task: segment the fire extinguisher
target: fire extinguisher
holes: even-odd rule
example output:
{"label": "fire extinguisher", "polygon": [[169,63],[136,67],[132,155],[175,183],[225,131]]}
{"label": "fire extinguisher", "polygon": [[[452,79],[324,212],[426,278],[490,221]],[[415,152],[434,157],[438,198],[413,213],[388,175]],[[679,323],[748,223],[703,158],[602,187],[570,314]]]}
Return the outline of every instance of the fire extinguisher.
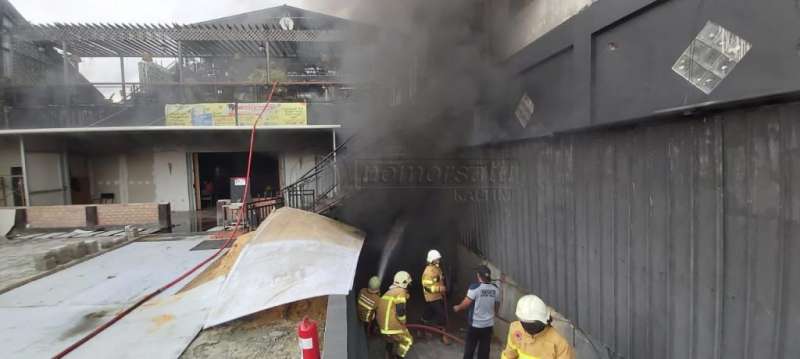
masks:
{"label": "fire extinguisher", "polygon": [[317,323],[316,322],[305,317],[299,324],[298,331],[299,346],[301,354],[301,359],[320,359],[320,351],[319,347]]}

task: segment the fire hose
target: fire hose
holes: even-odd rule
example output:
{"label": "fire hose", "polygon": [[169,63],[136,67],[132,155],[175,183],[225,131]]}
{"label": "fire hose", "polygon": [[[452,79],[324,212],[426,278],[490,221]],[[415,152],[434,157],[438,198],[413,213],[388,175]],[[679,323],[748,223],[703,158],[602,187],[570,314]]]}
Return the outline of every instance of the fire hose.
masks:
{"label": "fire hose", "polygon": [[245,188],[242,203],[236,223],[231,235],[216,252],[165,285],[146,295],[123,311],[118,313],[111,319],[95,329],[65,349],[54,356],[53,359],[59,359],[64,357],[116,323],[139,307],[178,283],[219,256],[236,238],[239,229],[241,225],[241,221],[244,216],[245,204],[250,187],[250,181],[254,148],[255,136],[258,122],[271,103],[278,82],[274,82],[264,107],[254,122],[251,130],[248,157]]}
{"label": "fire hose", "polygon": [[434,327],[426,325],[416,324],[408,324],[405,326],[409,329],[423,330],[446,336],[447,337],[463,345],[465,343],[463,339],[460,338],[441,329]]}

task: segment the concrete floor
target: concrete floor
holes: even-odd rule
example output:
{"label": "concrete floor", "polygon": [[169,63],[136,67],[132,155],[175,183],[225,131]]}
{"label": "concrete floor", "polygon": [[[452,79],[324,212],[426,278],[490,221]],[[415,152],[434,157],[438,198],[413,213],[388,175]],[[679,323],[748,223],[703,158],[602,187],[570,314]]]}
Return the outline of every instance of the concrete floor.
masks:
{"label": "concrete floor", "polygon": [[[449,345],[442,344],[439,337],[426,338],[418,334],[414,333],[415,337],[415,342],[406,358],[409,359],[439,359],[462,358],[464,347],[458,343],[452,343]],[[384,358],[385,344],[384,340],[379,336],[369,338],[369,358],[374,359],[380,359]],[[490,359],[499,359],[504,344],[495,339],[491,346]],[[463,337],[463,333],[457,336]]]}
{"label": "concrete floor", "polygon": [[[175,277],[208,256],[210,251],[191,251],[202,239],[195,238],[184,240],[131,243],[29,283],[0,295],[0,315],[4,320],[0,321],[0,358],[35,358],[51,356],[103,322],[147,292],[162,285],[168,280]],[[184,284],[179,283],[176,287],[165,292],[163,296],[169,296]],[[23,247],[40,249],[41,244],[26,243]]]}
{"label": "concrete floor", "polygon": [[0,294],[7,289],[36,276],[44,271],[37,270],[34,265],[34,258],[45,253],[49,250],[67,244],[81,242],[87,240],[87,238],[67,238],[65,239],[20,239],[10,240],[4,239],[0,240]]}
{"label": "concrete floor", "polygon": [[217,225],[216,220],[216,209],[212,208],[198,211],[187,211],[171,212],[171,218],[173,226],[172,233],[196,233],[205,231]]}

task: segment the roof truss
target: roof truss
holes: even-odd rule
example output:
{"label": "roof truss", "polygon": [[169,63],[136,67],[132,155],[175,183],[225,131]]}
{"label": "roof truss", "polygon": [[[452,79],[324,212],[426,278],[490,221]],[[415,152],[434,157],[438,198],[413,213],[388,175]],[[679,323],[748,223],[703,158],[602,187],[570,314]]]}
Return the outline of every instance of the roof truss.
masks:
{"label": "roof truss", "polygon": [[274,24],[247,25],[215,24],[168,25],[162,24],[43,24],[16,28],[14,32],[18,39],[29,42],[50,43],[59,48],[66,44],[68,53],[84,57],[138,57],[148,54],[157,57],[203,57],[240,55],[245,56],[263,56],[265,43],[269,43],[271,55],[281,57],[295,56],[296,42],[334,42],[343,41],[342,32],[334,30],[285,30],[276,28]]}

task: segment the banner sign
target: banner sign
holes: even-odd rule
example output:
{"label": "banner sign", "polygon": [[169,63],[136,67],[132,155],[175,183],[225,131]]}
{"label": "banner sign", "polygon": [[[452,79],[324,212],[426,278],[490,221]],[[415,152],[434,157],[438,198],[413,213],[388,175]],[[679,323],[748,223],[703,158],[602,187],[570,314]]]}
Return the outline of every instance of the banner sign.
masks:
{"label": "banner sign", "polygon": [[238,106],[238,125],[244,125],[251,126],[258,116],[264,111],[264,113],[258,123],[259,126],[282,125],[307,125],[307,107],[305,103],[272,103],[264,110],[265,103],[240,103]]}
{"label": "banner sign", "polygon": [[236,108],[237,104],[231,103],[205,103],[203,104],[169,104],[165,106],[165,125],[171,126],[252,126],[257,117],[262,113],[258,126],[295,125],[307,125],[307,107],[305,103],[272,103],[265,109],[266,103],[238,103],[238,117]]}

